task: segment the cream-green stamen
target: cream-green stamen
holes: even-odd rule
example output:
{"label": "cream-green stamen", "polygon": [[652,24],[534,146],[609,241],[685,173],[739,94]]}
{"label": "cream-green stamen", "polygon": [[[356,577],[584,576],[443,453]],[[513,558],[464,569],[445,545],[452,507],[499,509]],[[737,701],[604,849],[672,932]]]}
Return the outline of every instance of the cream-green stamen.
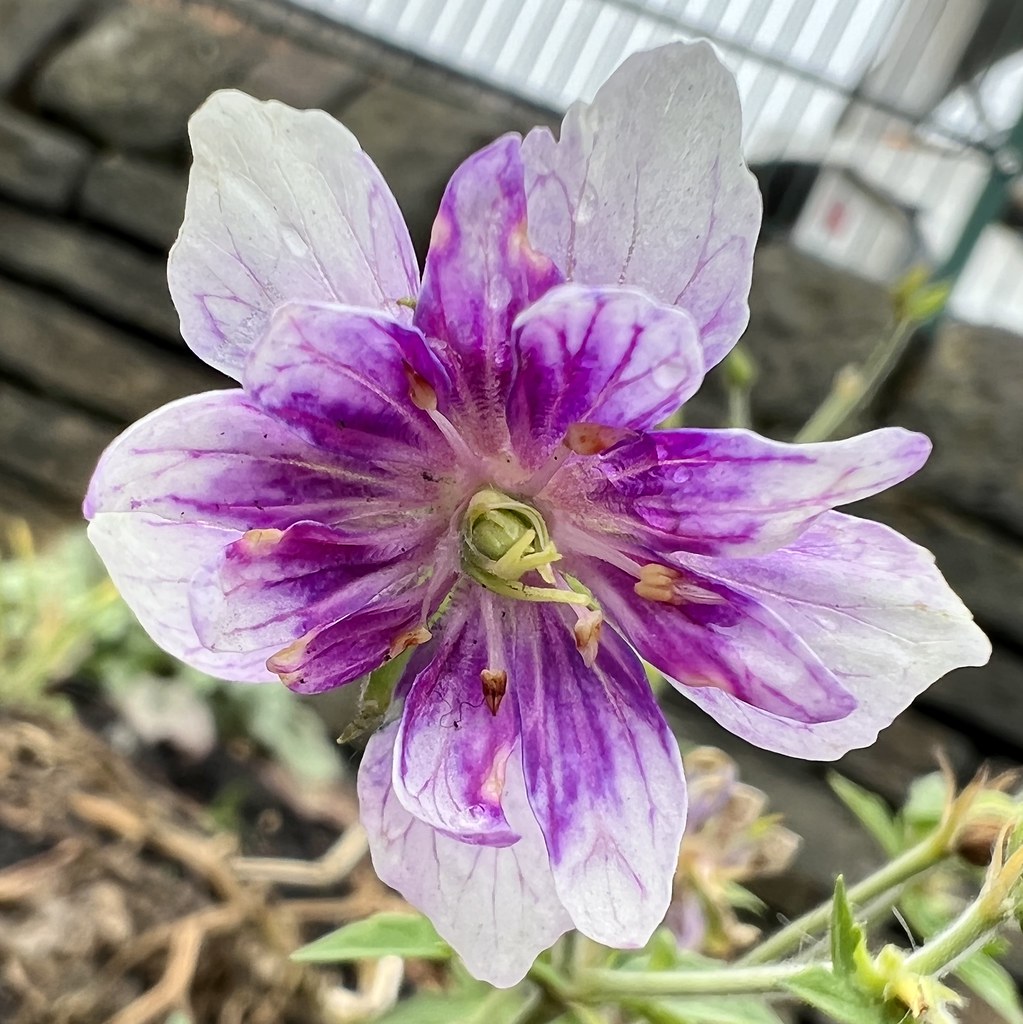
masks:
{"label": "cream-green stamen", "polygon": [[[485,489],[475,493],[465,513],[462,552],[463,569],[475,580],[495,593],[518,600],[563,603],[592,607],[594,601],[590,595],[558,586],[551,565],[561,557],[551,539],[543,518],[535,508],[494,489]],[[524,575],[534,571],[547,586],[539,586],[521,582]]]}

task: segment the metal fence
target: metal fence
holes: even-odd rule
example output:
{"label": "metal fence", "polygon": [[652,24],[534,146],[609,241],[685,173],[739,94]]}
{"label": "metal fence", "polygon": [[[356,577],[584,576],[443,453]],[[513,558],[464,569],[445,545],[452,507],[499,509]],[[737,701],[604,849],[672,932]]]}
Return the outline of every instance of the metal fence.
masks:
{"label": "metal fence", "polygon": [[1013,143],[1023,106],[1023,1],[1003,0],[294,0],[371,34],[556,110],[588,96],[629,53],[676,38],[708,38],[736,75],[743,103],[745,149],[765,191],[766,232],[787,232],[797,246],[859,274],[890,282],[914,264],[924,263],[959,277],[950,308],[955,316],[1023,331],[1023,251],[1010,186],[1020,163]]}

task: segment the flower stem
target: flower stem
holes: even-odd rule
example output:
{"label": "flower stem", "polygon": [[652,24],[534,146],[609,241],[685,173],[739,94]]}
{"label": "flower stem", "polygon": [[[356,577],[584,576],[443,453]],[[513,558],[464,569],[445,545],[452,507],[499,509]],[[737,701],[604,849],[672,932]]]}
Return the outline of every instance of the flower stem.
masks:
{"label": "flower stem", "polygon": [[592,969],[581,973],[576,983],[573,1001],[593,1003],[614,1002],[633,997],[763,994],[784,991],[785,983],[806,969],[806,963],[786,963],[751,967],[728,965],[719,968],[660,971],[630,971],[607,969]]}
{"label": "flower stem", "polygon": [[847,367],[837,375],[831,391],[793,439],[799,443],[823,441],[833,436],[843,424],[861,410],[872,400],[880,385],[894,368],[904,351],[919,321],[910,317],[903,317],[895,322],[890,332],[881,339],[862,367]]}
{"label": "flower stem", "polygon": [[[932,868],[948,856],[948,828],[943,826],[919,843],[912,847],[848,890],[849,903],[856,907],[875,900],[914,877]],[[737,963],[748,966],[773,962],[799,950],[805,941],[824,932],[830,923],[832,904],[829,900],[791,922],[752,950]]]}

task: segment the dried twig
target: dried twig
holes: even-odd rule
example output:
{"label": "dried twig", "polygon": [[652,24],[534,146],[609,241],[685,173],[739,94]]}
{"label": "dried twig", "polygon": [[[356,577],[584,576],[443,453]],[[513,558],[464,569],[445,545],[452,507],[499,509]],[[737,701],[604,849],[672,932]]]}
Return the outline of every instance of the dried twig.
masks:
{"label": "dried twig", "polygon": [[170,939],[165,970],[158,983],[108,1020],[108,1024],[146,1024],[159,1016],[165,1015],[187,1003],[189,991],[196,969],[205,931],[199,921],[187,919],[177,923]]}
{"label": "dried twig", "polygon": [[365,830],[359,825],[353,825],[316,861],[281,858],[236,857],[232,861],[232,866],[238,875],[247,880],[316,888],[326,888],[344,881],[369,850]]}

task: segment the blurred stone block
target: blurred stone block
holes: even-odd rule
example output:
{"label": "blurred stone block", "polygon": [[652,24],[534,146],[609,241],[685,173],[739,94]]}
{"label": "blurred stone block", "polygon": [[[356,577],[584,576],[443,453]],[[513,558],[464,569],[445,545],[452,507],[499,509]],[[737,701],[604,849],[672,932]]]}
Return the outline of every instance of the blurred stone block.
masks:
{"label": "blurred stone block", "polygon": [[165,352],[38,292],[0,279],[0,322],[3,326],[3,343],[0,347],[0,369],[32,384],[50,396],[67,398],[82,406],[94,408],[129,422],[176,398],[227,384],[226,379],[188,355]]}
{"label": "blurred stone block", "polygon": [[491,116],[474,112],[392,82],[384,82],[370,88],[349,105],[333,112],[356,136],[363,147],[380,169],[400,205],[419,253],[424,252],[444,188],[452,172],[464,158],[502,133],[507,127]]}
{"label": "blurred stone block", "polygon": [[[759,244],[756,254],[750,300],[750,323],[741,341],[757,367],[757,380],[750,400],[756,428],[768,435],[789,440],[831,390],[835,376],[846,364],[863,362],[890,325],[891,305],[885,288],[828,265],[781,242]],[[685,424],[712,427],[726,426],[727,402],[722,368],[713,368],[700,391],[685,406]],[[862,424],[848,424],[845,435],[864,428]]]}
{"label": "blurred stone block", "polygon": [[7,91],[33,62],[40,51],[55,34],[92,0],[0,0],[0,91]]}
{"label": "blurred stone block", "polygon": [[160,150],[184,140],[188,116],[216,89],[240,84],[247,71],[261,59],[266,41],[231,16],[207,6],[153,3],[145,6],[127,5],[114,8],[61,51],[41,73],[35,87],[39,105],[79,125],[98,138],[117,147],[136,150]]}
{"label": "blurred stone block", "polygon": [[[925,432],[934,442],[934,452],[924,469],[909,484],[916,490],[948,501],[952,506],[997,523],[1023,536],[1023,357],[1023,344],[1018,336],[999,329],[952,324],[940,332],[921,369],[908,384],[891,416],[891,422]],[[1022,604],[1017,590],[1016,608]]]}
{"label": "blurred stone block", "polygon": [[893,493],[856,506],[856,512],[884,522],[934,553],[939,567],[952,587],[976,616],[981,625],[1023,645],[1023,543],[985,527],[983,523],[923,502],[913,501],[910,491],[911,483],[904,483]]}
{"label": "blurred stone block", "polygon": [[183,217],[187,180],[186,175],[149,161],[121,154],[109,154],[95,161],[89,170],[83,186],[80,203],[81,210],[89,218],[123,232],[167,251],[175,239]]}
{"label": "blurred stone block", "polygon": [[952,715],[964,725],[978,727],[1018,749],[1023,741],[1023,659],[1017,654],[996,646],[988,666],[956,669],[929,689],[921,700],[922,705],[934,707]]}
{"label": "blurred stone block", "polygon": [[[911,784],[915,779],[938,770],[937,752],[942,751],[961,780],[969,778],[977,768],[980,758],[970,741],[959,732],[929,718],[924,714],[911,708],[904,712],[887,728],[880,733],[875,743],[869,747],[851,751],[833,764],[834,770],[873,792],[882,796],[894,806],[900,806],[905,799]],[[927,690],[921,703],[926,703]]]}
{"label": "blurred stone block", "polygon": [[0,447],[0,471],[6,468],[69,502],[80,502],[99,454],[119,431],[117,427],[85,413],[70,409],[57,402],[31,394],[0,378],[0,435],[5,441]]}
{"label": "blurred stone block", "polygon": [[179,339],[178,320],[167,289],[165,259],[137,251],[128,245],[68,222],[35,215],[5,204],[0,204],[0,268],[29,281],[53,288],[113,319],[172,340]]}
{"label": "blurred stone block", "polygon": [[801,425],[830,391],[835,375],[844,365],[863,361],[890,324],[891,308],[885,288],[823,263],[781,243],[757,248],[750,302],[751,322],[743,341],[757,365],[760,375],[752,397],[755,416],[769,424]]}
{"label": "blurred stone block", "polygon": [[336,57],[312,51],[296,44],[285,38],[275,38],[270,42],[265,57],[250,70],[238,87],[259,99],[276,99],[300,109],[325,108],[348,101],[365,86],[367,79],[363,72],[352,67]]}
{"label": "blurred stone block", "polygon": [[91,149],[85,142],[72,134],[4,105],[0,105],[0,192],[11,199],[54,210],[65,209],[83,174]]}

